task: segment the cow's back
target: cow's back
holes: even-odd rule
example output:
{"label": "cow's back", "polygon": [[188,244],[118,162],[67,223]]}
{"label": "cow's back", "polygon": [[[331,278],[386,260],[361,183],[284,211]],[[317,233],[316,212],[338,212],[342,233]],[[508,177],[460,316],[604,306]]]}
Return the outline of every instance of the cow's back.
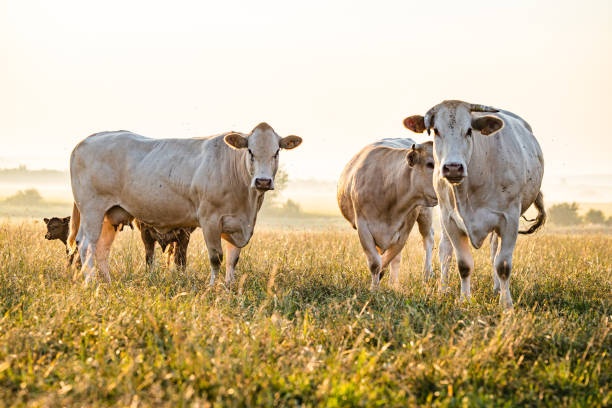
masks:
{"label": "cow's back", "polygon": [[73,191],[78,202],[83,195],[82,190],[93,190],[98,195],[108,194],[113,195],[125,188],[126,178],[145,165],[142,160],[157,147],[158,141],[128,131],[99,132],[86,138],[77,145],[72,152],[70,166]]}
{"label": "cow's back", "polygon": [[[76,146],[71,155],[71,178],[74,197],[78,206],[91,205],[93,196],[104,207],[104,211],[113,206],[119,206],[135,217],[162,229],[170,229],[182,226],[197,226],[197,208],[205,191],[211,191],[207,186],[208,181],[221,178],[214,172],[222,171],[209,162],[215,161],[220,162],[225,152],[219,152],[223,146],[219,143],[210,143],[214,139],[222,139],[222,136],[194,139],[151,139],[128,131],[94,133]],[[227,151],[232,150],[225,146]]]}
{"label": "cow's back", "polygon": [[[486,201],[491,205],[490,195],[495,192],[500,194],[499,206],[503,207],[507,201],[521,196],[523,211],[533,203],[540,189],[543,175],[543,154],[538,142],[532,133],[530,125],[518,115],[505,111],[493,114],[504,121],[504,127],[494,135],[484,136],[479,133],[474,134],[474,149],[468,167],[469,181],[472,194],[481,194]],[[478,116],[484,114],[474,114]]]}
{"label": "cow's back", "polygon": [[366,146],[349,161],[341,173],[338,184],[337,197],[340,210],[343,215],[355,229],[356,225],[355,217],[356,213],[372,212],[377,213],[383,212],[391,207],[397,192],[396,188],[398,183],[406,182],[400,177],[405,177],[406,163],[406,151],[401,149],[409,149],[415,142],[410,138],[385,138]]}

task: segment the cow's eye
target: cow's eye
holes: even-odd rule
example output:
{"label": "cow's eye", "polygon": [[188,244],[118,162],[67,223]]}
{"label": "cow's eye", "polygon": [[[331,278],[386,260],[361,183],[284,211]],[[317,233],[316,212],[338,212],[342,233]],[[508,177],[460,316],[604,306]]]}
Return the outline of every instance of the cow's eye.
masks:
{"label": "cow's eye", "polygon": [[277,159],[279,155],[280,149],[278,149],[274,155],[273,158],[276,159]]}
{"label": "cow's eye", "polygon": [[434,128],[434,133],[436,136],[440,136],[440,134],[437,128]]}
{"label": "cow's eye", "polygon": [[471,137],[472,135],[472,128],[468,128],[468,129],[466,133],[466,137]]}
{"label": "cow's eye", "polygon": [[254,161],[254,157],[253,153],[249,148],[248,150],[249,156],[251,161]]}

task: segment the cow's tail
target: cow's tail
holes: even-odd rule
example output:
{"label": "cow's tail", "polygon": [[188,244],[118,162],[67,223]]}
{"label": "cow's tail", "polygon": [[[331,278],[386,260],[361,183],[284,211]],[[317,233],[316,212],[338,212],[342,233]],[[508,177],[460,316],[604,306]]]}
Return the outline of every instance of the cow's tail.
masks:
{"label": "cow's tail", "polygon": [[75,203],[74,202],[70,223],[70,230],[68,239],[67,244],[69,251],[69,255],[74,254],[77,250],[77,245],[76,238],[80,225],[80,212]]}
{"label": "cow's tail", "polygon": [[541,191],[540,191],[537,196],[533,204],[537,208],[538,214],[533,223],[527,230],[519,230],[519,234],[531,234],[535,232],[541,228],[544,224],[546,220],[547,216],[544,205],[543,195]]}

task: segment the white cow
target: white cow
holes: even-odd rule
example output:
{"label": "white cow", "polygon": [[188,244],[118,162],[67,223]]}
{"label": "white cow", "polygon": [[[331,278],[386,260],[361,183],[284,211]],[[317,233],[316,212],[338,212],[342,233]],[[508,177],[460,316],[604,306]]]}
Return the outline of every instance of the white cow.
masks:
{"label": "white cow", "polygon": [[417,144],[411,139],[384,139],[365,147],[352,158],[345,167],[338,182],[337,199],[342,214],[358,232],[359,238],[367,259],[372,278],[371,289],[377,289],[384,270],[389,265],[391,284],[397,285],[402,250],[416,219],[418,223],[426,254],[424,270],[426,280],[432,276],[431,260],[433,244],[432,211],[429,207],[437,205],[437,201],[432,182],[434,164],[432,143]]}
{"label": "white cow", "polygon": [[123,211],[128,219],[134,217],[163,233],[180,227],[202,227],[211,265],[210,285],[214,283],[223,258],[221,237],[227,242],[226,283],[232,283],[241,248],[249,242],[266,191],[274,189],[274,178],[277,171],[280,148],[292,149],[301,144],[302,138],[291,135],[281,139],[267,123],[261,123],[248,134],[232,132],[206,138],[180,139],[151,139],[127,131],[105,132],[92,135],[80,142],[73,150],[70,163],[72,188],[75,202],[69,244],[73,247],[77,238],[86,282],[92,280],[94,269],[94,259],[105,280],[110,281],[108,254],[116,232],[105,215],[110,208],[117,214]]}
{"label": "white cow", "polygon": [[[440,206],[443,231],[440,247],[440,256],[442,263],[442,285],[446,285],[446,276],[453,247],[461,279],[461,298],[470,298],[470,278],[474,265],[469,243],[478,249],[491,232],[491,251],[495,292],[501,291],[500,303],[508,309],[513,305],[509,284],[513,253],[518,233],[533,233],[544,223],[546,217],[541,189],[544,165],[542,152],[529,124],[513,113],[485,106],[450,100],[442,102],[429,110],[425,116],[416,115],[404,119],[406,128],[418,133],[434,130],[434,151],[436,167],[434,174],[434,184]],[[539,213],[534,223],[527,231],[519,231],[519,218],[533,204]],[[498,249],[498,238],[502,239]]]}

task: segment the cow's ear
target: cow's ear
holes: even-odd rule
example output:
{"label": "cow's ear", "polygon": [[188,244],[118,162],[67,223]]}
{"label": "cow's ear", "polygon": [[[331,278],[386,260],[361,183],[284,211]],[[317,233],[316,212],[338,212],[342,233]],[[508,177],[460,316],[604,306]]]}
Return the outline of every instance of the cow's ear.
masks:
{"label": "cow's ear", "polygon": [[414,115],[404,119],[403,123],[405,127],[411,130],[416,133],[421,133],[426,130],[426,129],[424,121],[424,117],[419,115]]}
{"label": "cow's ear", "polygon": [[68,217],[64,217],[62,220],[63,223],[68,224],[70,221],[70,216],[66,216]]}
{"label": "cow's ear", "polygon": [[407,161],[410,167],[414,167],[419,161],[419,155],[418,148],[414,143],[406,155],[406,157]]}
{"label": "cow's ear", "polygon": [[279,147],[285,149],[292,149],[298,146],[302,143],[302,138],[298,136],[292,135],[285,137],[281,139],[279,143]]}
{"label": "cow's ear", "polygon": [[48,218],[44,218],[43,221],[46,223],[44,224],[48,224],[50,220]]}
{"label": "cow's ear", "polygon": [[237,149],[247,148],[248,146],[248,141],[247,137],[235,132],[231,132],[224,136],[224,139],[225,143],[234,148]]}
{"label": "cow's ear", "polygon": [[484,135],[490,135],[498,131],[503,128],[504,122],[500,119],[496,117],[488,115],[472,119],[472,128],[478,130]]}

